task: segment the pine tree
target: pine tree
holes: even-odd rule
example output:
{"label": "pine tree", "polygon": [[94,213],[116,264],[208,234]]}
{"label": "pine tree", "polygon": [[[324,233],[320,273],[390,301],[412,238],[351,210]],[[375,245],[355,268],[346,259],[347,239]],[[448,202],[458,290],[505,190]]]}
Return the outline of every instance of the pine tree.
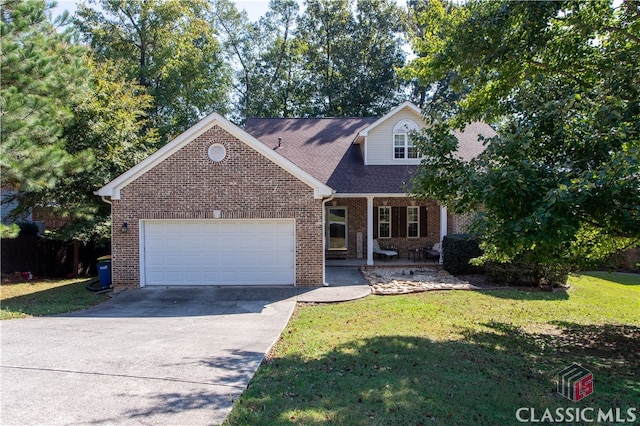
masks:
{"label": "pine tree", "polygon": [[[0,62],[2,83],[0,91],[0,111],[2,118],[0,126],[0,168],[2,188],[14,190],[17,197],[55,187],[66,173],[79,172],[92,163],[89,151],[69,152],[62,134],[64,126],[72,117],[72,105],[87,88],[86,83],[87,70],[82,61],[85,49],[70,43],[70,31],[59,31],[56,27],[66,25],[68,18],[67,14],[62,16],[52,23],[49,10],[53,5],[35,0],[4,2],[0,5],[1,58]],[[16,214],[22,211],[18,208]]]}

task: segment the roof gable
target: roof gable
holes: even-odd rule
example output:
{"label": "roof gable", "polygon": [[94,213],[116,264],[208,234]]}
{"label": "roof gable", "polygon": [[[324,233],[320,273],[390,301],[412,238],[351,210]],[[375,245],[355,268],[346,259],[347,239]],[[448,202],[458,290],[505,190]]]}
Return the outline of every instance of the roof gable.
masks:
{"label": "roof gable", "polygon": [[278,153],[264,145],[253,136],[229,121],[217,113],[212,113],[181,134],[151,155],[94,193],[100,196],[108,196],[115,200],[120,199],[120,191],[129,184],[197,138],[213,127],[217,125],[294,176],[309,186],[314,189],[314,197],[318,199],[333,193],[332,189],[312,175]]}
{"label": "roof gable", "polygon": [[409,101],[405,101],[374,122],[366,128],[361,131],[358,136],[364,137],[368,136],[368,133],[395,115],[402,110],[407,109],[413,112],[422,120],[422,112],[416,105]]}

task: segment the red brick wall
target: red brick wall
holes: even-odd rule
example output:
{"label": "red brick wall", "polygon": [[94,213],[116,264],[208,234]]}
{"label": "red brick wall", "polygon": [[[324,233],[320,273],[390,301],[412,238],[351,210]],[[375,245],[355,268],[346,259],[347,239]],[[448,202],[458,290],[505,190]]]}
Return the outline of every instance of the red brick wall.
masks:
{"label": "red brick wall", "polygon": [[[409,249],[422,248],[429,244],[440,242],[440,208],[434,200],[419,200],[401,197],[402,198],[374,198],[374,215],[378,206],[402,207],[413,206],[427,207],[427,234],[418,238],[389,238],[379,239],[380,246],[394,246],[399,249],[400,258],[407,258]],[[366,258],[367,236],[367,198],[338,198],[329,202],[328,206],[347,207],[348,247],[347,258],[357,258],[357,233],[361,232],[363,236],[363,258]]]}
{"label": "red brick wall", "polygon": [[457,234],[466,233],[470,224],[475,217],[475,213],[469,213],[461,215],[455,215],[448,212],[448,221],[447,223],[448,227],[447,234]]}
{"label": "red brick wall", "polygon": [[[131,288],[140,286],[139,221],[143,219],[213,219],[213,210],[221,210],[221,219],[231,219],[294,218],[296,225],[296,285],[321,285],[323,253],[322,240],[322,201],[313,198],[313,189],[219,127],[214,127],[166,159],[161,163],[122,189],[120,200],[113,200],[112,209],[113,228],[112,251],[112,277],[115,288]],[[208,157],[207,150],[212,143],[221,143],[227,148],[227,158],[220,163],[214,163]],[[122,233],[119,229],[124,221],[128,223],[128,233]]]}

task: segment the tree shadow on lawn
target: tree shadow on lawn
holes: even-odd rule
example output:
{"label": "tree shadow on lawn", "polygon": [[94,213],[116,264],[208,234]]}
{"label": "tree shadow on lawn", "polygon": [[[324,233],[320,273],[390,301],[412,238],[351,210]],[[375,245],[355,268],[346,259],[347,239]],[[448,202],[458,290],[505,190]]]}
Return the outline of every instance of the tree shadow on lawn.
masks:
{"label": "tree shadow on lawn", "polygon": [[491,289],[483,290],[482,293],[491,296],[502,299],[529,301],[550,301],[569,300],[569,295],[567,289],[561,288],[551,290],[529,287],[520,287],[512,286],[498,289]]}
{"label": "tree shadow on lawn", "polygon": [[588,272],[581,272],[576,275],[580,276],[591,277],[600,279],[611,282],[617,284],[628,286],[635,286],[640,285],[640,274],[635,273],[619,272],[595,271],[590,271]]}
{"label": "tree shadow on lawn", "polygon": [[[463,330],[463,339],[454,341],[437,341],[422,337],[382,336],[347,342],[336,346],[319,358],[309,359],[296,355],[273,358],[262,365],[232,413],[228,424],[278,424],[295,422],[302,424],[425,424],[492,425],[516,424],[515,411],[521,407],[533,407],[540,413],[549,408],[581,406],[608,409],[612,407],[635,407],[640,399],[640,387],[635,369],[640,362],[640,328],[633,326],[598,325],[592,326],[558,322],[552,331],[538,334],[526,332],[508,323],[490,322],[480,330]],[[595,392],[578,403],[573,403],[556,393],[556,373],[575,362],[582,365],[594,374]]]}

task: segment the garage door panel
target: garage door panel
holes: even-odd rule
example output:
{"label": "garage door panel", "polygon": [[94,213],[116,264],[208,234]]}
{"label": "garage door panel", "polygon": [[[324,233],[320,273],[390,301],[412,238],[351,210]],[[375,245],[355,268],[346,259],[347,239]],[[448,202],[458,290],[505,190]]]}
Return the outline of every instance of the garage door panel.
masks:
{"label": "garage door panel", "polygon": [[295,228],[293,220],[263,221],[204,221],[195,220],[191,221],[144,221],[144,248],[143,263],[144,285],[250,285],[293,284],[295,276]]}

